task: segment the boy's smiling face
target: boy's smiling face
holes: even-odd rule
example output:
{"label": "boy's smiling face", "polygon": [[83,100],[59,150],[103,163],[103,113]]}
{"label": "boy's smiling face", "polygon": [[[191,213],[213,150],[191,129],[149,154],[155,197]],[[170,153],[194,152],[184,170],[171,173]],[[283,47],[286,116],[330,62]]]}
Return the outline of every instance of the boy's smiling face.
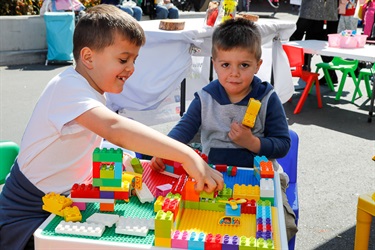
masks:
{"label": "boy's smiling face", "polygon": [[228,51],[217,49],[216,56],[213,60],[213,65],[218,76],[219,81],[226,91],[227,94],[232,103],[236,103],[242,100],[251,90],[250,86],[254,76],[258,71],[262,63],[262,60],[257,60],[254,54],[250,53],[248,49],[238,48],[234,48]]}
{"label": "boy's smiling face", "polygon": [[135,68],[134,65],[140,49],[140,47],[128,41],[128,40],[117,34],[115,37],[114,43],[100,51],[87,48],[83,48],[82,50],[89,50],[85,52],[81,52],[81,60],[83,60],[87,68],[84,76],[88,81],[92,87],[102,94],[105,92],[112,93],[121,93],[126,80],[133,74]]}

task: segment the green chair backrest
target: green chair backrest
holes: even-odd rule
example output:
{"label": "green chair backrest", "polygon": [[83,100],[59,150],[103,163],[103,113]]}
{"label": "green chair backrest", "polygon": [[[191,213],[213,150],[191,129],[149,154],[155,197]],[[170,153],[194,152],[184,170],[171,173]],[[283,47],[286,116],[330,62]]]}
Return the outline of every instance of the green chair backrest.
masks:
{"label": "green chair backrest", "polygon": [[352,66],[354,70],[357,68],[358,64],[358,60],[348,60],[338,57],[334,57],[332,61],[332,64],[336,66],[339,65],[343,65]]}
{"label": "green chair backrest", "polygon": [[0,185],[5,183],[5,179],[7,175],[8,175],[13,164],[19,152],[19,146],[15,142],[9,141],[0,141]]}

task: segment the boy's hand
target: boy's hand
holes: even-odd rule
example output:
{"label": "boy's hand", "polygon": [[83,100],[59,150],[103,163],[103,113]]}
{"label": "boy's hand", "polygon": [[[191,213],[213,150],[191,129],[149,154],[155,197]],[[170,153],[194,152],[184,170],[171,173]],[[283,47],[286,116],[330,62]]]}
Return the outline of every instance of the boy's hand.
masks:
{"label": "boy's hand", "polygon": [[247,149],[255,153],[259,153],[260,149],[260,142],[259,138],[253,135],[251,130],[249,127],[245,126],[242,124],[235,121],[233,122],[232,122],[228,136],[232,141],[238,145]]}
{"label": "boy's hand", "polygon": [[163,172],[165,170],[165,166],[161,158],[153,157],[150,162],[150,167],[155,171],[159,172]]}
{"label": "boy's hand", "polygon": [[[223,174],[208,166],[200,157],[199,162],[191,165],[186,164],[187,167],[184,167],[190,177],[191,177],[196,181],[195,190],[198,192],[204,191],[208,193],[211,193],[215,191],[222,190],[224,185]],[[165,170],[165,166],[161,158],[153,157],[150,162],[150,167],[155,171],[161,172]]]}
{"label": "boy's hand", "polygon": [[204,191],[208,193],[211,193],[220,190],[222,190],[224,186],[224,182],[222,173],[206,165],[208,167],[205,167],[206,172],[204,176],[199,176],[199,173],[194,174],[191,176],[195,179],[196,183],[195,187],[195,191],[199,192]]}
{"label": "boy's hand", "polygon": [[243,125],[235,121],[233,122],[232,123],[228,135],[231,140],[238,145],[246,148],[246,147],[248,143],[250,137],[251,139],[252,133],[250,128],[249,130],[249,127]]}

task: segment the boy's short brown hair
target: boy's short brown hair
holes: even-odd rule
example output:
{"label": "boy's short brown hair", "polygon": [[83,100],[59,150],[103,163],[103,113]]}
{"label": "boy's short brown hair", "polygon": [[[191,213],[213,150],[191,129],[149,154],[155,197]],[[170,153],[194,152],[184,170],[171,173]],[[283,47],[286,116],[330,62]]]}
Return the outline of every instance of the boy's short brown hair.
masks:
{"label": "boy's short brown hair", "polygon": [[76,26],[73,37],[73,52],[75,61],[79,59],[81,48],[88,47],[91,49],[100,51],[114,43],[115,37],[117,34],[121,36],[137,46],[141,46],[145,44],[145,35],[143,29],[135,19],[120,9],[112,5],[101,4],[88,9],[86,13],[81,17]]}
{"label": "boy's short brown hair", "polygon": [[227,51],[236,48],[241,48],[246,49],[250,52],[254,54],[256,59],[260,61],[262,53],[261,44],[261,37],[260,32],[258,28],[255,23],[249,20],[242,18],[237,18],[235,19],[230,19],[220,24],[214,31],[212,39],[212,57],[215,58],[217,54],[217,50],[222,50]]}

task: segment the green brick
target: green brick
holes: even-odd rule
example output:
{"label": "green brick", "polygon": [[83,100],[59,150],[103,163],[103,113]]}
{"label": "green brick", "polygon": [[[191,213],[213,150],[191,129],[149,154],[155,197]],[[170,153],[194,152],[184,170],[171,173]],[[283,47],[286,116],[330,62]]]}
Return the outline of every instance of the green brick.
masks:
{"label": "green brick", "polygon": [[123,152],[120,148],[116,149],[112,148],[108,149],[107,148],[99,149],[101,148],[96,148],[93,153],[93,162],[120,162],[122,163],[123,156]]}

